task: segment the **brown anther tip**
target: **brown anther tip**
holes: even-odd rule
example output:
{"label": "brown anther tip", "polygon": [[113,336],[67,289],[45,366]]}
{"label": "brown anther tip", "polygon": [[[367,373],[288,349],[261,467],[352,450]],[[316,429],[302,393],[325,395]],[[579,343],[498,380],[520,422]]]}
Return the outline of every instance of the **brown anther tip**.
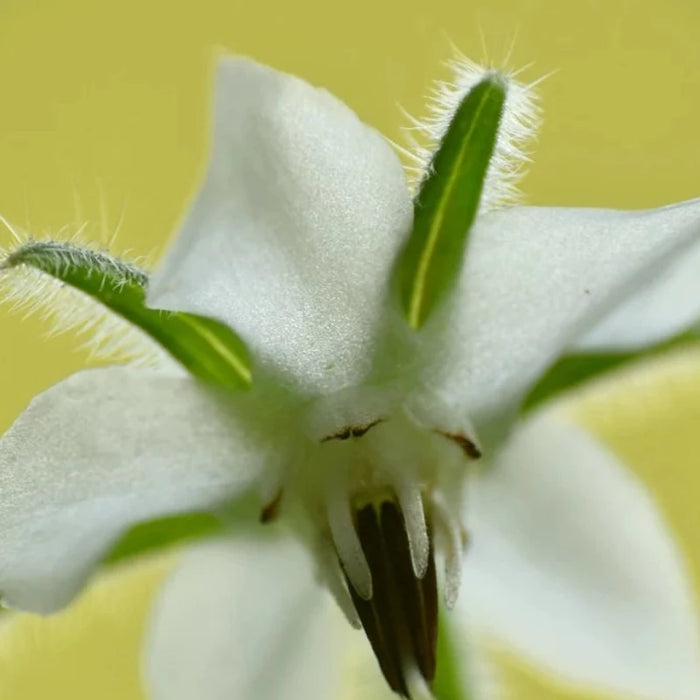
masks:
{"label": "brown anther tip", "polygon": [[348,426],[336,433],[323,437],[320,442],[323,443],[333,440],[346,440],[352,437],[359,438],[366,434],[370,429],[383,422],[386,419],[379,418],[366,425],[352,426]]}
{"label": "brown anther tip", "polygon": [[463,451],[468,458],[473,459],[478,459],[483,455],[474,442],[462,433],[452,433],[445,431],[437,430],[436,433],[456,443]]}
{"label": "brown anther tip", "polygon": [[273,498],[262,507],[260,513],[259,518],[260,524],[267,524],[275,520],[279,514],[282,497],[282,490],[280,489]]}
{"label": "brown anther tip", "polygon": [[351,435],[351,428],[344,428],[343,430],[333,434],[323,437],[320,442],[323,443],[328,442],[334,440],[347,440]]}
{"label": "brown anther tip", "polygon": [[375,420],[370,423],[363,426],[353,426],[350,430],[352,437],[361,437],[365,434],[372,428],[385,421],[383,418],[380,418]]}

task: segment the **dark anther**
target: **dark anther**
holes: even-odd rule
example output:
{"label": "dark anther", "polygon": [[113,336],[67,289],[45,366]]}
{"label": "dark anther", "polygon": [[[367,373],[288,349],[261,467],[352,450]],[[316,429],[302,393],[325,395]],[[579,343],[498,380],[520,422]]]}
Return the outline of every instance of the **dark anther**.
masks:
{"label": "dark anther", "polygon": [[370,423],[363,426],[355,426],[351,428],[351,433],[352,437],[361,437],[369,431],[370,429],[383,422],[383,419],[380,418],[375,420]]}
{"label": "dark anther", "polygon": [[378,505],[368,504],[356,512],[356,529],[372,575],[373,597],[366,601],[356,593],[348,580],[348,585],[357,611],[384,676],[393,691],[408,697],[405,675],[406,664],[418,667],[428,684],[434,679],[436,664],[437,623],[438,618],[436,573],[432,547],[430,552],[428,570],[422,579],[417,579],[414,573],[404,519],[399,506],[392,500],[387,500]]}
{"label": "dark anther", "polygon": [[327,436],[321,439],[321,443],[326,442],[333,440],[346,440],[350,438],[352,433],[351,432],[351,428],[346,428],[341,431]]}
{"label": "dark anther", "polygon": [[326,436],[321,439],[321,443],[333,440],[346,440],[352,437],[359,438],[366,434],[370,429],[383,422],[385,419],[379,418],[366,425],[352,426],[348,426],[336,433]]}
{"label": "dark anther", "polygon": [[275,520],[279,514],[282,497],[282,491],[281,488],[271,500],[262,506],[259,517],[259,523],[266,524]]}
{"label": "dark anther", "polygon": [[468,458],[477,459],[481,457],[482,455],[480,451],[474,442],[462,433],[451,433],[444,431],[437,430],[436,432],[440,435],[456,443],[463,451]]}

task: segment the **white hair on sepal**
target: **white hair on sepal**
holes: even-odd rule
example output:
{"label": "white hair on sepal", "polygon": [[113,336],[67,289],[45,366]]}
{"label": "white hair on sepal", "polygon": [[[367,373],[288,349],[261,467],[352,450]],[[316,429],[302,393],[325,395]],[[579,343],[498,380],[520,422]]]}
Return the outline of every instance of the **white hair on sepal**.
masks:
{"label": "white hair on sepal", "polygon": [[528,149],[537,132],[541,116],[535,88],[543,78],[530,83],[522,83],[516,79],[523,69],[515,71],[480,65],[455,50],[455,56],[446,63],[453,75],[451,80],[436,82],[429,94],[428,116],[420,120],[403,112],[411,123],[404,129],[408,146],[411,156],[407,169],[412,192],[417,193],[421,183],[430,171],[433,156],[444,136],[457,109],[467,94],[488,75],[499,74],[507,86],[505,104],[494,151],[484,183],[480,205],[481,213],[517,203],[520,199],[517,184],[525,172],[527,164],[530,160]]}
{"label": "white hair on sepal", "polygon": [[57,241],[51,239],[37,240],[14,227],[1,216],[0,220],[11,233],[14,245],[10,248],[0,247],[0,300],[8,305],[12,312],[23,314],[25,318],[36,315],[49,324],[48,337],[71,331],[85,339],[78,348],[89,352],[88,360],[92,362],[107,361],[152,367],[172,367],[175,361],[149,336],[87,294],[65,283],[50,274],[26,264],[8,264],[14,254],[33,245],[50,245],[55,255],[56,274],[65,265],[89,263],[92,274],[112,276],[124,284],[145,274],[135,263],[117,258],[81,238],[85,226],[79,227],[67,240]]}

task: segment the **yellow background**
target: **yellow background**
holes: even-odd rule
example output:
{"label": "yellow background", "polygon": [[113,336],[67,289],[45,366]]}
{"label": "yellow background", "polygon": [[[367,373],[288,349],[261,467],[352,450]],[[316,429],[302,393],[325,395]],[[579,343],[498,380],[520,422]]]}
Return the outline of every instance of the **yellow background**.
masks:
{"label": "yellow background", "polygon": [[[247,54],[328,87],[393,140],[400,140],[401,106],[419,116],[431,79],[446,76],[440,61],[450,56],[450,41],[471,57],[501,60],[512,50],[511,65],[533,64],[523,75],[529,79],[556,70],[540,87],[545,118],[531,171],[523,186],[531,203],[645,208],[700,195],[700,139],[697,134],[700,99],[700,5],[694,0],[503,0],[301,1],[232,0],[90,2],[86,0],[1,0],[0,11],[0,214],[38,236],[89,221],[86,235],[106,241],[122,219],[116,246],[143,255],[161,250],[201,172],[207,139],[210,67],[216,47]],[[99,590],[75,611],[49,622],[27,621],[12,641],[0,644],[0,696],[13,700],[44,698],[136,698],[137,643],[143,611],[160,569],[143,572],[144,581]],[[583,406],[587,417],[648,482],[678,534],[697,582],[700,563],[700,517],[698,511],[697,427],[700,423],[700,361],[697,355],[650,374],[634,374],[622,390],[594,392]],[[42,322],[21,320],[1,310],[0,321],[0,429],[5,429],[33,394],[83,365],[86,356],[74,350],[74,338],[42,339]],[[599,696],[571,692],[505,658],[516,698],[589,699]],[[9,234],[0,231],[0,244],[10,242]]]}

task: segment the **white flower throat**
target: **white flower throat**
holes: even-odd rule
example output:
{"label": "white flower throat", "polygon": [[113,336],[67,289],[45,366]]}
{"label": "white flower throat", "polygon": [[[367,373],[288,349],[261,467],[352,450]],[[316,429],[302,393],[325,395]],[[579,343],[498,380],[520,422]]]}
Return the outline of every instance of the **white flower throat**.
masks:
{"label": "white flower throat", "polygon": [[[385,677],[393,690],[408,697],[430,696],[420,690],[430,684],[435,676],[438,609],[436,557],[443,562],[443,588],[447,607],[453,607],[459,587],[465,530],[462,520],[464,489],[470,463],[481,455],[471,430],[456,429],[453,420],[443,426],[427,417],[424,407],[396,400],[392,390],[350,389],[315,402],[308,414],[309,449],[303,452],[281,488],[260,513],[264,523],[275,514],[281,500],[277,494],[294,492],[312,518],[316,549],[321,549],[321,576],[354,626],[363,626]],[[443,406],[433,414],[445,414],[450,408]]]}

